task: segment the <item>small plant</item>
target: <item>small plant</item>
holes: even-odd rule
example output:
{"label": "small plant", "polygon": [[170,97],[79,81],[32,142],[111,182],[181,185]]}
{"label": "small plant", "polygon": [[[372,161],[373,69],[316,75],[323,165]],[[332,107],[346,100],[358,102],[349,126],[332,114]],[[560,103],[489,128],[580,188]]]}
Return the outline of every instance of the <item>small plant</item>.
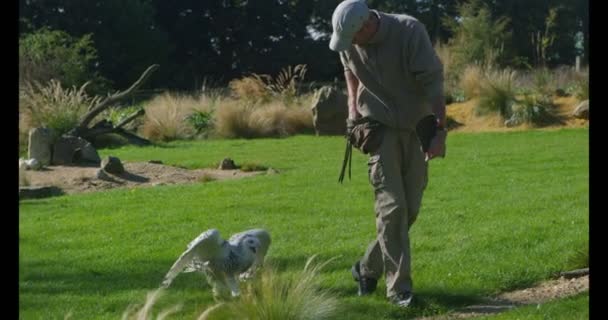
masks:
{"label": "small plant", "polygon": [[543,95],[550,95],[554,90],[554,81],[552,73],[546,68],[542,68],[537,70],[533,73],[534,81],[534,88],[537,93]]}
{"label": "small plant", "polygon": [[584,268],[589,267],[589,245],[588,241],[585,245],[580,248],[573,253],[568,261],[568,267],[574,269]]}
{"label": "small plant", "polygon": [[103,112],[102,113],[102,117],[109,120],[113,125],[116,125],[134,113],[143,108],[142,106],[138,105],[130,105],[132,106],[116,107],[110,108]]}
{"label": "small plant", "polygon": [[280,98],[285,106],[288,107],[298,103],[298,86],[303,79],[307,69],[306,65],[299,64],[294,67],[290,66],[282,69],[276,77],[265,74],[255,74],[231,81],[229,85],[235,97],[249,104],[268,103],[272,97],[276,97]]}
{"label": "small plant", "polygon": [[205,173],[198,178],[198,182],[200,182],[202,183],[215,181],[218,179],[207,173]]}
{"label": "small plant", "polygon": [[577,81],[575,89],[575,95],[577,99],[582,100],[588,100],[589,98],[589,80],[588,76],[583,76]]}
{"label": "small plant", "polygon": [[312,113],[305,107],[287,108],[282,104],[277,102],[260,106],[256,106],[249,104],[243,104],[236,101],[222,103],[214,114],[214,132],[217,136],[227,138],[237,138],[280,137],[288,136],[293,134],[313,131]]}
{"label": "small plant", "polygon": [[268,169],[268,167],[254,163],[244,163],[246,164],[242,164],[239,169],[242,171],[246,172],[259,171],[264,171]]}
{"label": "small plant", "polygon": [[512,106],[515,101],[515,91],[513,86],[516,75],[515,71],[508,70],[496,71],[491,69],[487,69],[484,75],[480,89],[480,99],[475,112],[480,115],[491,113],[499,113],[503,118],[508,119],[511,115]]}
{"label": "small plant", "polygon": [[553,117],[549,111],[552,106],[552,102],[550,96],[536,95],[525,95],[523,99],[514,104],[513,103],[511,117],[508,122],[511,125],[515,125],[525,123],[536,125],[542,125],[550,123],[553,119]]}
{"label": "small plant", "polygon": [[35,82],[27,82],[20,91],[19,100],[19,108],[29,120],[29,125],[33,127],[47,127],[55,130],[58,136],[65,133],[76,126],[81,118],[86,112],[88,107],[97,102],[101,98],[97,97],[89,97],[85,90],[89,83],[85,83],[79,88],[75,87],[64,89],[59,81],[53,79],[45,85]]}
{"label": "small plant", "polygon": [[212,122],[213,118],[212,116],[212,112],[208,112],[196,110],[185,118],[190,125],[194,128],[197,134],[201,134],[201,133],[205,132],[212,127]]}
{"label": "small plant", "polygon": [[460,86],[466,98],[470,99],[478,97],[480,94],[483,72],[482,68],[478,65],[473,64],[468,66],[465,68],[460,80]]}
{"label": "small plant", "polygon": [[166,92],[153,98],[145,107],[146,112],[142,127],[143,135],[151,140],[158,141],[169,141],[179,139],[187,139],[192,138],[195,134],[195,130],[185,119],[195,110],[199,110],[200,104],[198,100],[188,96]]}
{"label": "small plant", "polygon": [[261,320],[274,319],[297,320],[322,320],[335,316],[338,306],[338,300],[328,291],[320,289],[318,276],[320,271],[330,260],[318,265],[313,265],[314,256],[308,259],[303,271],[290,276],[277,273],[267,266],[250,282],[245,284],[241,297],[237,300],[226,302],[221,302],[207,309],[198,319],[202,320],[225,319],[238,319]]}
{"label": "small plant", "polygon": [[152,309],[154,305],[160,297],[162,292],[160,288],[156,290],[148,293],[145,304],[139,308],[135,305],[129,306],[122,316],[122,320],[154,320],[152,319],[161,320],[166,318],[170,315],[179,311],[182,307],[181,305],[177,305],[163,311],[159,313],[155,319],[152,314]]}

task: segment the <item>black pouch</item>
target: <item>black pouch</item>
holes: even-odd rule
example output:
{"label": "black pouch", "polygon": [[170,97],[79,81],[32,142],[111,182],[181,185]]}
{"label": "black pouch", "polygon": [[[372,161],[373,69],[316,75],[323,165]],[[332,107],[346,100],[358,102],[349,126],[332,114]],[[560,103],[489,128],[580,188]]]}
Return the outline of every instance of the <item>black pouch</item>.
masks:
{"label": "black pouch", "polygon": [[422,147],[423,152],[427,152],[430,146],[430,143],[437,133],[437,119],[434,114],[426,116],[419,121],[416,126],[416,131],[417,135]]}
{"label": "black pouch", "polygon": [[353,123],[354,125],[350,133],[347,138],[350,142],[352,146],[360,150],[362,153],[367,154],[378,150],[382,143],[384,134],[384,126],[380,122],[367,118],[362,118],[357,120]]}

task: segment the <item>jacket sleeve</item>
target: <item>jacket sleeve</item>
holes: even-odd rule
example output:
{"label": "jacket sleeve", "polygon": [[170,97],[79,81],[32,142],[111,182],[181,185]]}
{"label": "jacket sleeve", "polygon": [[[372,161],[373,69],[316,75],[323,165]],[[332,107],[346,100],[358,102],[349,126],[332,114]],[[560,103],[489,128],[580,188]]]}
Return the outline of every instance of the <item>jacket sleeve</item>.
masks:
{"label": "jacket sleeve", "polygon": [[418,21],[414,21],[411,26],[412,33],[404,47],[403,53],[403,57],[407,64],[410,72],[412,72],[417,82],[423,89],[427,98],[434,99],[444,94],[443,89],[443,83],[444,79],[443,72],[443,66],[434,49],[424,25]]}

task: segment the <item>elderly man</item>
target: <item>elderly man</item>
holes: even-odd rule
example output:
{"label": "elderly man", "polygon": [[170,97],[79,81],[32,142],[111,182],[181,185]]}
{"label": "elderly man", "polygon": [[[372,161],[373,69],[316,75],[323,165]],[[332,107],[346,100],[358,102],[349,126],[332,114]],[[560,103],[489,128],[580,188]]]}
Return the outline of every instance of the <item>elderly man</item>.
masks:
{"label": "elderly man", "polygon": [[[388,300],[401,307],[409,307],[413,296],[409,234],[409,229],[416,219],[427,182],[427,161],[438,156],[444,157],[447,132],[443,86],[443,67],[432,46],[424,25],[411,16],[403,14],[391,14],[369,9],[364,0],[345,0],[337,6],[332,17],[333,32],[329,46],[331,50],[339,52],[347,84],[349,117],[347,123],[349,133],[354,123],[371,122],[378,124],[381,129],[376,135],[381,134],[380,144],[361,150],[369,154],[368,169],[370,183],[374,190],[377,237],[368,247],[364,255],[352,268],[352,273],[359,286],[358,295],[371,294],[376,288],[378,279],[385,274]],[[428,137],[422,137],[421,133],[429,130],[433,133]]]}

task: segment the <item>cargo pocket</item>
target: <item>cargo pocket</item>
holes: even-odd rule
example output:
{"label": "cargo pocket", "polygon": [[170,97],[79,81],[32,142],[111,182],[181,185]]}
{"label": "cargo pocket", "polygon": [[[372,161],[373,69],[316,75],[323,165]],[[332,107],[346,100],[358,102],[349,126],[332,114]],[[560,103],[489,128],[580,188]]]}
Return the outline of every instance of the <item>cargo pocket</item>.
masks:
{"label": "cargo pocket", "polygon": [[384,184],[384,176],[382,166],[382,162],[379,155],[377,154],[370,157],[368,161],[368,173],[370,184],[376,189],[381,188]]}

